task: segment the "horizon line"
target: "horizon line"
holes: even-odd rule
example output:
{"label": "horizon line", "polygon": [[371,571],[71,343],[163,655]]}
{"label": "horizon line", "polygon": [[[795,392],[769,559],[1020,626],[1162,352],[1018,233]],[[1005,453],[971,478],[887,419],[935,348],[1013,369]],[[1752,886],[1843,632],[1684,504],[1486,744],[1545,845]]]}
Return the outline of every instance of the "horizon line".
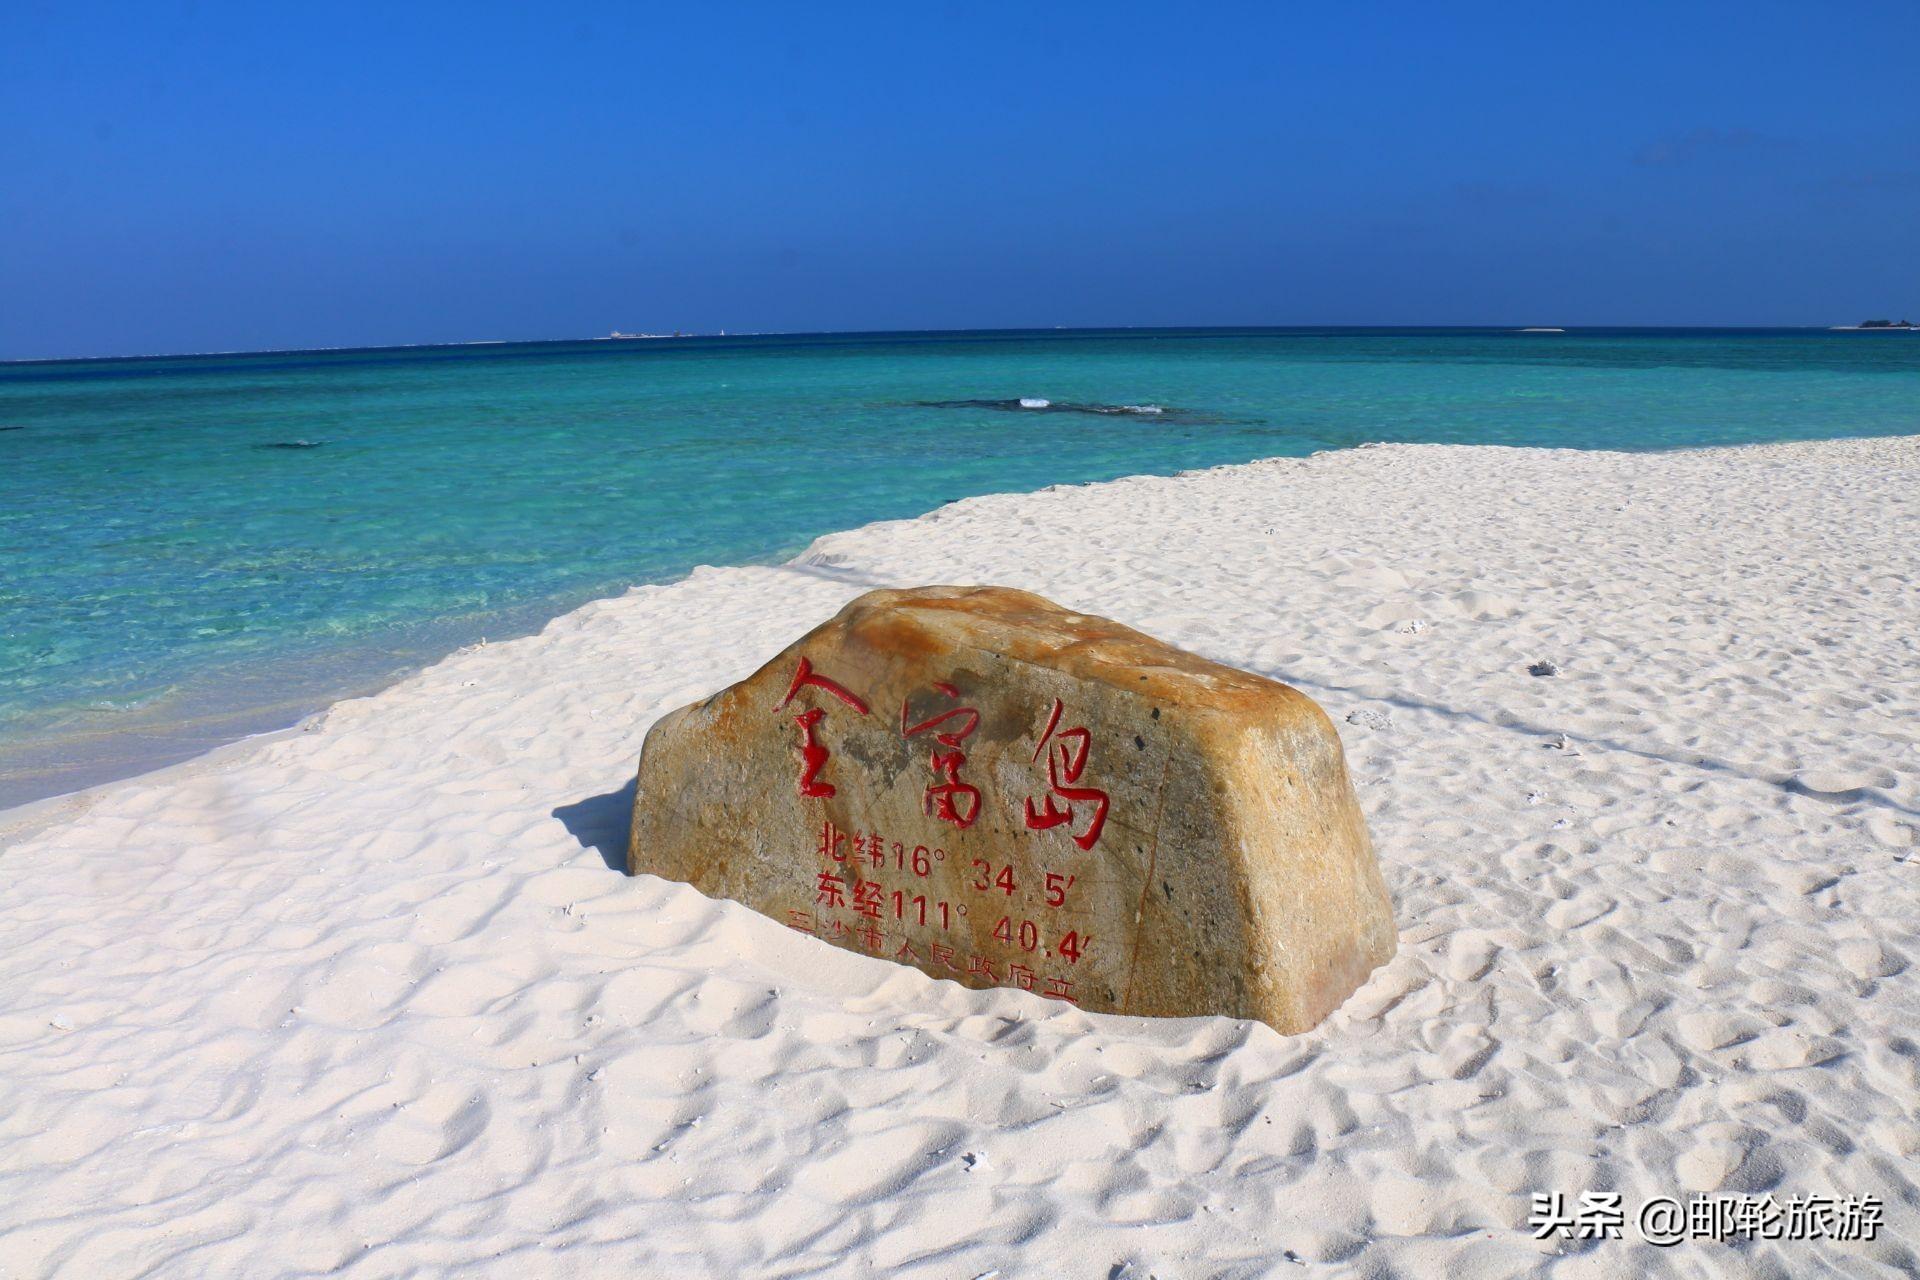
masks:
{"label": "horizon line", "polygon": [[[442,350],[492,346],[526,346],[592,343],[674,343],[782,338],[878,338],[928,335],[1028,336],[1082,334],[1205,334],[1209,333],[1426,332],[1540,333],[1547,332],[1745,332],[1764,333],[1865,331],[1857,325],[1610,324],[1541,326],[1501,324],[1325,324],[1255,325],[1110,325],[1026,327],[678,332],[670,334],[645,333],[533,338],[473,339],[437,342],[362,344],[103,355],[74,355],[0,358],[0,368],[18,365],[125,362],[158,360]],[[1911,331],[1888,325],[1892,332]]]}

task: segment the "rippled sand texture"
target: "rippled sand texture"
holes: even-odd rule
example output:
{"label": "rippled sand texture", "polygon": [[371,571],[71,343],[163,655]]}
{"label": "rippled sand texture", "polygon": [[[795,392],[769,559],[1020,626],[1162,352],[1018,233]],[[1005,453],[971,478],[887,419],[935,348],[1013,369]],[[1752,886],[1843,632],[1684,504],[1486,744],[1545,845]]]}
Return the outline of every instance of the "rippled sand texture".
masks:
{"label": "rippled sand texture", "polygon": [[[376,697],[342,704],[299,732],[79,799],[0,855],[0,1275],[482,1276],[1294,1276],[1299,1264],[1359,1276],[1911,1275],[1920,1246],[1920,439],[1642,455],[1398,446],[969,502],[827,538],[791,566],[716,570],[578,610],[531,639],[469,649]],[[1256,1024],[1099,1019],[1019,993],[976,993],[826,947],[680,886],[618,874],[629,774],[653,718],[736,678],[868,585],[981,581],[1024,587],[1304,688],[1340,723],[1402,928],[1400,954],[1319,1031],[1287,1040]],[[1699,1191],[1880,1195],[1888,1221],[1875,1244],[1646,1245],[1530,1240],[1529,1192],[1611,1188],[1641,1199]]]}

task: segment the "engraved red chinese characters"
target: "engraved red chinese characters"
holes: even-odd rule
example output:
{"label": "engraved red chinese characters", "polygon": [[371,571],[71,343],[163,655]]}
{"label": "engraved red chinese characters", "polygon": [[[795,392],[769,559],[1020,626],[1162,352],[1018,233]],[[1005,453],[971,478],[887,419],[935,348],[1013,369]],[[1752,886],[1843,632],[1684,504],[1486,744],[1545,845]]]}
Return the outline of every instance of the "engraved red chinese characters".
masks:
{"label": "engraved red chinese characters", "polygon": [[[829,798],[837,794],[835,786],[819,779],[831,753],[818,739],[816,731],[826,712],[815,706],[792,718],[801,731],[802,771],[798,781],[799,794],[813,798]],[[803,688],[812,687],[823,689],[864,716],[870,711],[866,702],[835,681],[814,671],[809,658],[800,656],[791,684],[775,710],[786,710]]]}
{"label": "engraved red chinese characters", "polygon": [[1084,727],[1057,730],[1065,705],[1056,697],[1044,730],[1034,748],[1033,759],[1037,762],[1042,751],[1053,745],[1048,754],[1048,775],[1050,790],[1042,809],[1036,809],[1032,797],[1025,801],[1025,823],[1029,829],[1042,830],[1076,822],[1076,806],[1085,805],[1090,816],[1083,831],[1072,835],[1073,842],[1084,851],[1090,851],[1099,840],[1111,802],[1106,791],[1078,785],[1090,755],[1091,733]]}
{"label": "engraved red chinese characters", "polygon": [[[948,749],[931,752],[930,765],[936,780],[925,789],[925,812],[962,829],[972,826],[980,814],[981,794],[979,789],[961,780],[959,774],[967,759],[960,746],[978,727],[980,717],[977,709],[966,706],[954,707],[917,724],[909,723],[909,702],[902,700],[901,727],[903,736],[910,738],[938,729],[943,724],[949,727],[935,733],[935,741]],[[958,700],[961,695],[957,686],[947,682],[935,682],[934,688],[949,700]]]}

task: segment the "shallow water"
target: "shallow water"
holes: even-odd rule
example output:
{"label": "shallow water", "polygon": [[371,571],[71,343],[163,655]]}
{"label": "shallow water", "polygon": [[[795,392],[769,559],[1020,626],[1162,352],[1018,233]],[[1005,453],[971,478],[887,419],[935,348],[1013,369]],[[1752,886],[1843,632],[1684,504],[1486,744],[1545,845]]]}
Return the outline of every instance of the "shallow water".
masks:
{"label": "shallow water", "polygon": [[1920,335],[1795,331],[1577,332],[1299,330],[823,336],[566,343],[0,365],[0,805],[164,764],[367,688],[473,638],[523,632],[583,600],[713,563],[781,559],[825,531],[922,512],[958,497],[1396,440],[1639,449],[1920,431]]}

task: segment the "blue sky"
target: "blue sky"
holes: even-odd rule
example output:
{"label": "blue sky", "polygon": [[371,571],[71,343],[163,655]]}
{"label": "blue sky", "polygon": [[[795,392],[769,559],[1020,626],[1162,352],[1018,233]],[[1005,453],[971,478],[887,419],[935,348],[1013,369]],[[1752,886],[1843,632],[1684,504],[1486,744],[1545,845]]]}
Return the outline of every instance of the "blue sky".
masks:
{"label": "blue sky", "polygon": [[368,5],[7,3],[0,5],[0,358],[598,335],[610,329],[785,330],[1184,324],[1825,324],[1920,310],[1920,4],[1853,0],[1846,4],[1404,4]]}

